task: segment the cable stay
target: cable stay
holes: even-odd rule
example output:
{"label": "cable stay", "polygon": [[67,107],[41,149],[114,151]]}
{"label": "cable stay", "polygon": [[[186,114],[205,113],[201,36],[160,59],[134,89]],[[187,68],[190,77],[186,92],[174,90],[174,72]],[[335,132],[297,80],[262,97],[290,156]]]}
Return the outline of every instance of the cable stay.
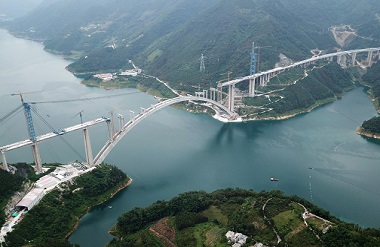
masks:
{"label": "cable stay", "polygon": [[[58,136],[73,152],[84,162],[87,160],[70,144],[63,136],[59,135]],[[31,107],[31,110],[47,125],[52,131],[53,132],[57,132],[57,130],[48,123],[35,109]]]}
{"label": "cable stay", "polygon": [[131,92],[119,94],[110,95],[93,97],[84,98],[72,99],[60,100],[48,101],[44,101],[36,102],[38,101],[30,102],[28,103],[30,104],[40,104],[57,103],[62,103],[73,102],[84,101],[88,101],[96,99],[108,98],[121,96],[134,94],[143,93],[139,91],[135,92]]}
{"label": "cable stay", "polygon": [[19,106],[18,107],[14,109],[10,112],[0,119],[0,124],[4,121],[11,117],[15,115],[15,113],[19,113],[18,112],[23,106],[21,105]]}
{"label": "cable stay", "polygon": [[[42,145],[43,144],[49,152],[51,156],[55,162],[56,163],[60,163],[57,160],[58,155],[56,153],[53,149],[51,145],[50,145],[46,142],[41,142],[40,145]],[[38,122],[35,122],[36,127],[40,133],[44,133],[43,132],[38,124]]]}

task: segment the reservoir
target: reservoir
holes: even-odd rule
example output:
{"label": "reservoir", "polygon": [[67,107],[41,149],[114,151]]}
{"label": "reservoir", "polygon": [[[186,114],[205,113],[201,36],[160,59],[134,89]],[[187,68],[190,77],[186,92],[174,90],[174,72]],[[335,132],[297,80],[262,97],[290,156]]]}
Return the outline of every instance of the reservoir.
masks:
{"label": "reservoir", "polygon": [[[79,226],[69,239],[71,243],[77,243],[83,246],[103,246],[113,238],[107,232],[121,214],[135,207],[145,207],[158,200],[167,200],[183,192],[195,190],[213,191],[221,188],[236,187],[256,190],[280,190],[289,195],[298,195],[329,211],[341,219],[368,227],[380,227],[380,213],[378,209],[380,202],[380,179],[380,144],[357,135],[354,130],[364,121],[377,114],[363,87],[358,87],[344,95],[342,99],[318,108],[309,113],[282,121],[262,121],[243,123],[221,123],[207,115],[190,113],[169,106],[150,116],[135,127],[112,151],[104,162],[117,166],[134,179],[132,185],[104,204],[95,208],[82,218]],[[42,44],[13,37],[4,30],[0,30],[0,119],[20,105],[20,97],[10,95],[22,92],[25,102],[46,102],[31,105],[38,114],[32,113],[37,135],[53,131],[43,123],[47,122],[55,129],[64,128],[80,123],[79,112],[83,113],[83,122],[107,115],[112,111],[129,119],[130,110],[139,112],[141,107],[147,107],[157,102],[154,97],[131,89],[107,90],[85,86],[64,68],[71,62],[56,55],[45,52]],[[68,162],[82,159],[84,155],[82,131],[63,135],[69,145],[57,137],[39,145],[43,162]],[[13,117],[0,123],[0,146],[28,139],[24,114],[20,109]],[[106,141],[108,135],[106,124],[89,128],[93,152],[97,153]],[[6,153],[8,163],[33,162],[30,146]],[[278,182],[269,181],[271,177],[279,178]]]}

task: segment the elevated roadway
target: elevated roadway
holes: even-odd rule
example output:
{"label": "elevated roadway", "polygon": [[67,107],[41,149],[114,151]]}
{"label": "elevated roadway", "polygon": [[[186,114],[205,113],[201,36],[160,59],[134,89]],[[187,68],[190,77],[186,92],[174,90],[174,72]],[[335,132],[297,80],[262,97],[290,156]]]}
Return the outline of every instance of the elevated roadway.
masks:
{"label": "elevated roadway", "polygon": [[294,63],[290,65],[283,67],[279,67],[265,71],[256,73],[252,75],[247,76],[235,79],[221,83],[221,86],[227,86],[234,85],[243,81],[251,80],[265,75],[276,73],[292,68],[303,65],[311,63],[318,60],[332,58],[336,56],[350,55],[359,53],[368,52],[375,52],[380,51],[380,47],[375,48],[358,49],[354,50],[344,51],[317,56],[297,62]]}

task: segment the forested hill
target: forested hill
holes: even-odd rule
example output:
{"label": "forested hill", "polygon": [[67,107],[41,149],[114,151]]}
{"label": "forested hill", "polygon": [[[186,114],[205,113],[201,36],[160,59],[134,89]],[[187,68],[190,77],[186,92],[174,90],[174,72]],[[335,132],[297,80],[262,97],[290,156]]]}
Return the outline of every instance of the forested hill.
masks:
{"label": "forested hill", "polygon": [[[260,66],[262,70],[274,67],[280,53],[284,54],[294,60],[300,60],[310,56],[310,50],[316,48],[327,50],[339,48],[328,28],[334,25],[347,24],[356,30],[356,34],[344,49],[368,46],[380,46],[380,5],[377,0],[340,0],[334,1],[326,0],[314,1],[292,0],[190,0],[100,0],[96,1],[84,0],[46,1],[36,10],[14,22],[9,28],[14,33],[43,41],[47,49],[57,51],[65,55],[78,56],[80,60],[69,66],[69,70],[76,73],[119,70],[131,59],[148,73],[159,76],[172,83],[203,84],[222,79],[221,74],[229,70],[235,77],[248,75],[251,46],[253,41],[258,46],[266,47],[261,50],[261,61]],[[204,74],[199,73],[199,59],[202,52],[205,56],[206,70]]]}
{"label": "forested hill", "polygon": [[331,247],[352,246],[380,246],[380,229],[363,229],[356,225],[343,222],[332,216],[326,211],[321,209],[301,198],[285,196],[280,191],[262,192],[255,192],[251,190],[233,189],[223,189],[211,193],[201,192],[188,192],[175,197],[169,201],[159,201],[146,208],[136,208],[120,216],[116,225],[110,232],[116,236],[107,246],[112,247],[133,246],[230,246],[234,243],[228,243],[225,234],[229,231],[239,232],[247,237],[245,246],[253,246],[261,242],[266,246],[327,246]]}

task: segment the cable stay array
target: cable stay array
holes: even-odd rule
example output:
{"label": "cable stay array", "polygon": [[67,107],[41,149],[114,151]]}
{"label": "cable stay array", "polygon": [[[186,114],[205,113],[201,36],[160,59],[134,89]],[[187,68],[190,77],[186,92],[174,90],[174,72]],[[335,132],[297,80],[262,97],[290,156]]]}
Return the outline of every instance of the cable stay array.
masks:
{"label": "cable stay array", "polygon": [[135,91],[137,92],[131,92],[118,94],[102,96],[92,97],[83,98],[73,99],[67,99],[48,101],[35,101],[27,102],[30,104],[43,104],[60,103],[77,102],[84,101],[88,101],[92,100],[108,98],[129,95],[143,93],[139,91]]}

